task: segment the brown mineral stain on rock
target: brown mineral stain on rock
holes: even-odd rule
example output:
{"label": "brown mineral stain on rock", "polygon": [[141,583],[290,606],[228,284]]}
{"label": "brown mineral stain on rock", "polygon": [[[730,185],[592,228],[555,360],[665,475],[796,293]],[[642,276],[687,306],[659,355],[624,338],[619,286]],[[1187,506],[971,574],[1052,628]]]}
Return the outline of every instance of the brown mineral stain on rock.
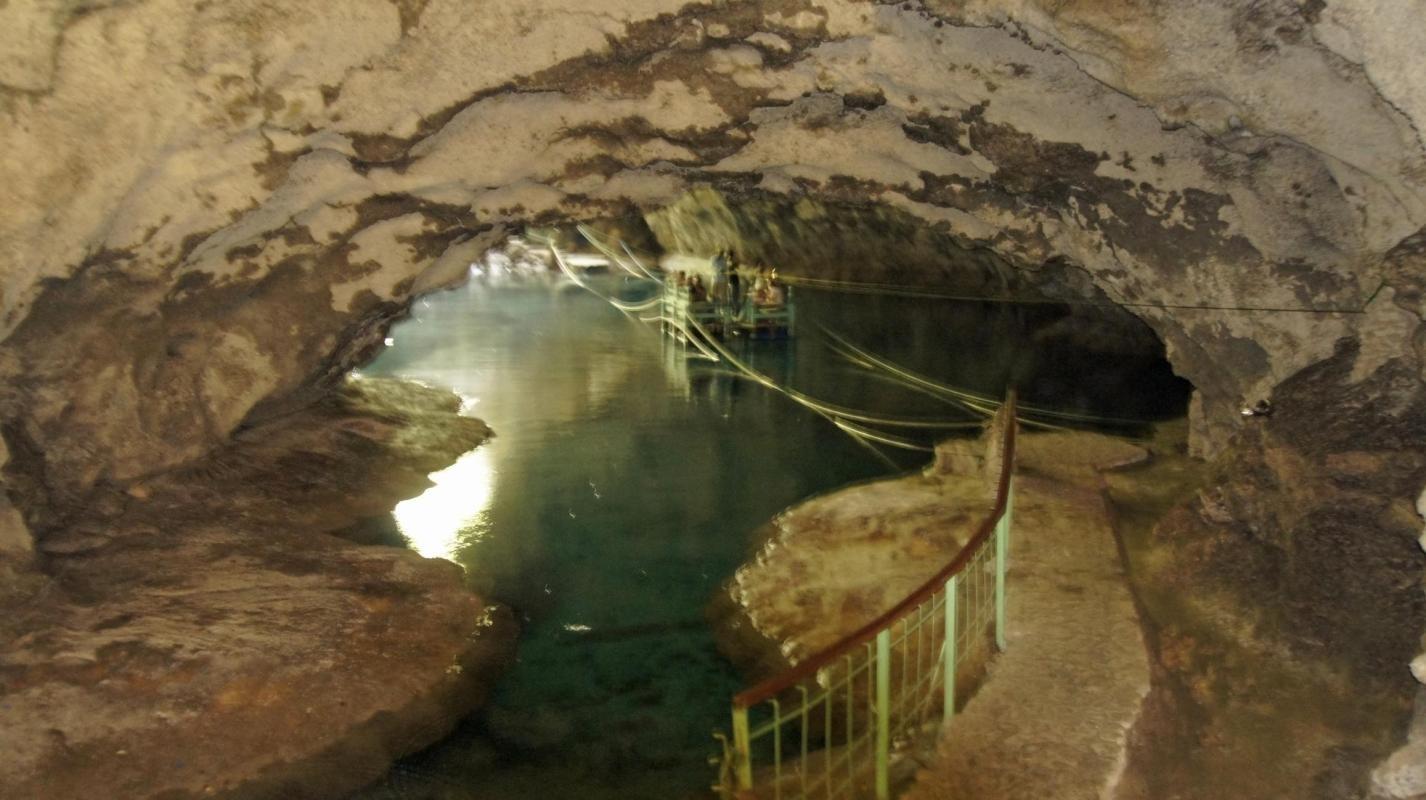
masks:
{"label": "brown mineral stain on rock", "polygon": [[[1203,515],[1204,494],[1197,488],[1213,479],[1212,470],[1185,457],[1166,435],[1155,442],[1153,463],[1108,476],[1108,493],[1116,508],[1153,662],[1153,686],[1132,736],[1127,770],[1119,796],[1130,799],[1171,797],[1192,800],[1232,796],[1252,800],[1287,797],[1326,798],[1365,796],[1367,771],[1388,752],[1408,709],[1397,687],[1351,675],[1348,663],[1365,664],[1355,655],[1336,661],[1322,657],[1343,646],[1341,641],[1323,640],[1306,646],[1280,618],[1298,611],[1283,602],[1287,594],[1269,591],[1284,571],[1220,527],[1234,522],[1234,513],[1225,509],[1227,523],[1212,523]],[[1342,502],[1301,459],[1278,458],[1295,465],[1294,479],[1303,483],[1291,517],[1321,525],[1314,504]],[[1238,483],[1217,501],[1236,506],[1251,484]]]}

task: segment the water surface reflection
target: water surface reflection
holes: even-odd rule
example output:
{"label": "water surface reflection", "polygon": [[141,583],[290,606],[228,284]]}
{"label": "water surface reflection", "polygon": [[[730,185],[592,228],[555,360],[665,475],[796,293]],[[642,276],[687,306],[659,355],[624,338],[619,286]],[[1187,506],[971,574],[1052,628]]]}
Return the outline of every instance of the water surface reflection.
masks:
{"label": "water surface reflection", "polygon": [[491,465],[490,448],[479,448],[464,455],[451,466],[430,476],[434,485],[420,496],[399,503],[392,511],[399,529],[418,553],[429,558],[457,559],[458,544],[463,541],[476,543],[489,531],[488,510],[493,494],[496,475]]}
{"label": "water surface reflection", "polygon": [[[488,708],[443,743],[400,764],[362,798],[665,798],[692,796],[707,786],[711,729],[725,725],[728,698],[742,683],[717,653],[702,611],[713,592],[749,552],[751,532],[780,509],[811,494],[893,469],[813,412],[709,365],[689,361],[651,326],[625,316],[591,295],[543,279],[498,286],[477,283],[418,302],[413,318],[392,332],[393,345],[364,373],[406,377],[452,388],[497,432],[494,439],[433,478],[435,487],[395,509],[400,528],[419,552],[461,562],[475,590],[515,607],[523,623],[518,662],[501,681]],[[1182,391],[1155,357],[1110,343],[1114,333],[1050,307],[1020,308],[801,292],[798,316],[804,335],[791,343],[739,344],[740,353],[760,370],[830,402],[884,413],[954,415],[945,404],[868,375],[832,352],[815,330],[822,324],[925,373],[995,395],[1012,379],[1040,402],[1150,416],[1182,411]],[[898,468],[912,468],[923,456],[892,452]]]}

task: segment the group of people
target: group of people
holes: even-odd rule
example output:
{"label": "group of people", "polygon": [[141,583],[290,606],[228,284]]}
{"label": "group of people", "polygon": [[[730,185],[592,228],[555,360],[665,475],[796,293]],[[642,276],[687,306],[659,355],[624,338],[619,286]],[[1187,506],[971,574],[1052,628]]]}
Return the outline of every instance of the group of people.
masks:
{"label": "group of people", "polygon": [[685,289],[689,292],[690,300],[694,302],[707,302],[711,297],[710,287],[705,284],[702,274],[695,273],[691,275],[681,271],[673,272],[673,278],[676,286],[680,289]]}
{"label": "group of people", "polygon": [[756,272],[750,296],[754,304],[763,307],[774,307],[783,305],[786,301],[786,291],[782,284],[777,281],[775,271],[769,270]]}
{"label": "group of people", "polygon": [[786,289],[777,279],[775,270],[737,267],[733,265],[730,253],[725,250],[714,257],[712,286],[708,285],[701,274],[674,273],[675,285],[682,289],[686,287],[693,302],[727,301],[735,308],[741,308],[747,300],[760,307],[776,307],[785,304],[787,299]]}

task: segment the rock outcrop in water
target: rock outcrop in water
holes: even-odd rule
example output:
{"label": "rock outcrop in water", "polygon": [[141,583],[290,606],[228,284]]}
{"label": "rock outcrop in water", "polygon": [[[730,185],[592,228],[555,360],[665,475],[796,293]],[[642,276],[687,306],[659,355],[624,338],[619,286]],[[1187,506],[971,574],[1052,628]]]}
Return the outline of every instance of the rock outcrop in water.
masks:
{"label": "rock outcrop in water", "polygon": [[[37,541],[66,533],[79,506],[209,454],[238,431],[314,401],[380,344],[384,328],[415,295],[460,278],[474,256],[518,224],[656,210],[701,185],[741,202],[871,208],[871,218],[919,221],[958,251],[986,252],[1011,270],[1062,271],[1143,317],[1164,339],[1175,368],[1198,388],[1193,416],[1196,451],[1224,457],[1224,496],[1278,500],[1206,502],[1202,514],[1297,577],[1276,582],[1288,640],[1371,622],[1381,628],[1363,661],[1359,637],[1325,640],[1320,652],[1388,680],[1402,680],[1421,631],[1419,520],[1409,509],[1426,481],[1419,455],[1426,337],[1422,232],[1426,224],[1426,102],[1418,9],[1402,0],[1193,0],[1181,3],[948,0],[886,4],[825,0],[684,4],[681,0],[494,2],[472,7],[454,0],[238,0],[200,4],[169,0],[53,0],[0,6],[0,178],[11,198],[0,212],[0,419],[7,494]],[[1350,482],[1351,519],[1332,522],[1331,548],[1320,549],[1315,517],[1290,513],[1281,500],[1287,488]],[[13,515],[0,503],[0,542],[10,563],[30,560]],[[1267,424],[1238,410],[1270,398],[1277,412]]]}
{"label": "rock outcrop in water", "polygon": [[361,546],[333,535],[426,488],[426,473],[442,468],[490,434],[480,421],[456,416],[457,397],[397,381],[365,381],[344,388],[311,408],[238,435],[236,443],[183,470],[100,495],[64,529],[41,540],[48,576],[27,573],[0,585],[6,615],[0,622],[0,693],[6,754],[0,766],[0,797],[41,799],[242,797],[259,798],[339,797],[381,776],[391,761],[443,736],[482,699],[511,654],[515,627],[509,611],[468,593],[459,567],[398,548]]}

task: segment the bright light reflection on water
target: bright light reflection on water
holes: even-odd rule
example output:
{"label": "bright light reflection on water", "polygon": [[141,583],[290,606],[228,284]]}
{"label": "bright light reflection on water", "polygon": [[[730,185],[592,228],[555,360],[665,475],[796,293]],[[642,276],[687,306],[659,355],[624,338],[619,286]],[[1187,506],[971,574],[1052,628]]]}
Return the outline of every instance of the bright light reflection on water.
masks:
{"label": "bright light reflection on water", "polygon": [[399,528],[417,552],[426,557],[457,560],[457,552],[461,545],[480,540],[488,530],[487,514],[493,494],[496,473],[492,466],[489,447],[481,447],[464,455],[451,466],[430,476],[434,485],[421,495],[398,504],[392,511]]}

